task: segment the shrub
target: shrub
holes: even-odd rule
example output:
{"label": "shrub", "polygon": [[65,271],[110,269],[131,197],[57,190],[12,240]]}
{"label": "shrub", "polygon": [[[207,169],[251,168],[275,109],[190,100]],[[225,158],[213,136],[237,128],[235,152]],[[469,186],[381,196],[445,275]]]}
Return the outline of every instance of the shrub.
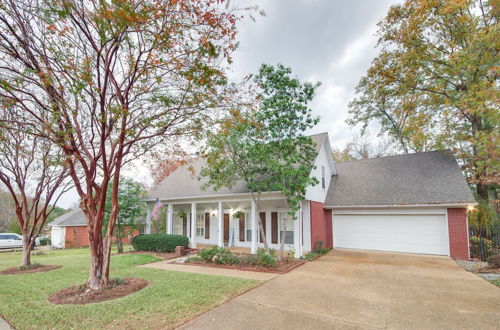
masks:
{"label": "shrub", "polygon": [[46,246],[51,245],[51,239],[49,238],[44,238],[40,239],[40,245],[42,246]]}
{"label": "shrub", "polygon": [[239,263],[239,259],[235,256],[227,249],[217,246],[211,246],[201,250],[197,255],[206,262],[210,263],[214,263],[228,265]]}
{"label": "shrub", "polygon": [[215,256],[222,248],[218,246],[214,245],[203,249],[198,253],[198,256],[204,260],[206,262],[213,262],[213,260]]}
{"label": "shrub", "polygon": [[[486,256],[493,254],[494,254],[495,250],[495,245],[493,241],[486,238],[482,238],[483,242],[484,250]],[[470,249],[478,254],[481,248],[481,238],[475,235],[470,237]]]}
{"label": "shrub", "polygon": [[310,261],[314,260],[320,256],[321,255],[315,252],[311,252],[309,253],[303,257],[306,260]]}
{"label": "shrub", "polygon": [[277,259],[275,255],[275,250],[273,249],[269,249],[269,252],[262,248],[259,248],[257,252],[257,259],[259,264],[266,267],[272,267],[276,265],[277,263]]}
{"label": "shrub", "polygon": [[249,254],[251,255],[245,255],[240,257],[240,263],[242,264],[255,265],[259,264],[259,260],[256,255],[255,255]]}
{"label": "shrub", "polygon": [[43,265],[39,263],[32,263],[34,264],[21,266],[20,265],[19,270],[23,271],[31,269],[35,269],[38,268],[43,267]]}
{"label": "shrub", "polygon": [[188,247],[189,239],[185,236],[181,235],[159,234],[146,234],[137,236],[132,239],[132,244],[135,250],[140,251],[170,252],[174,252],[176,246],[183,246],[186,248]]}
{"label": "shrub", "polygon": [[496,268],[500,268],[500,253],[499,255],[493,256],[488,259],[489,264],[493,267]]}

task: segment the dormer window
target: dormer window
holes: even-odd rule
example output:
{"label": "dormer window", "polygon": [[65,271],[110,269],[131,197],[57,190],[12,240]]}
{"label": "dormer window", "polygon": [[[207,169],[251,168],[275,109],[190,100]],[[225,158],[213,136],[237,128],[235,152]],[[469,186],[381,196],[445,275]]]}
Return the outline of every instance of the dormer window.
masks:
{"label": "dormer window", "polygon": [[326,187],[325,169],[325,168],[322,164],[321,169],[321,181],[322,189],[325,189]]}

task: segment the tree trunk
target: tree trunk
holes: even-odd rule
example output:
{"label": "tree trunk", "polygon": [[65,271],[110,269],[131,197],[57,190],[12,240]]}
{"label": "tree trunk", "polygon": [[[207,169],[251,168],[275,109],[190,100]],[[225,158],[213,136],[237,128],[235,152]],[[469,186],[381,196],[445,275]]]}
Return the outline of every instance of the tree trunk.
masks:
{"label": "tree trunk", "polygon": [[477,183],[476,186],[476,190],[479,197],[484,200],[489,200],[489,188],[487,184]]}
{"label": "tree trunk", "polygon": [[27,234],[25,233],[23,233],[23,242],[22,257],[22,261],[21,266],[30,266],[31,264],[31,243],[29,238]]}
{"label": "tree trunk", "polygon": [[108,281],[105,268],[104,259],[104,249],[102,237],[101,235],[92,236],[89,241],[90,246],[91,258],[91,264],[89,278],[87,282],[88,287],[93,290],[97,290],[101,289],[105,287]]}
{"label": "tree trunk", "polygon": [[253,200],[256,205],[256,211],[258,218],[259,230],[266,252],[269,252],[269,248],[266,235],[263,227],[261,218],[260,217],[260,194],[258,198],[256,198],[254,193],[252,191],[252,196]]}
{"label": "tree trunk", "polygon": [[260,217],[260,212],[257,212],[259,221],[259,227],[260,235],[261,235],[265,250],[267,251],[265,252],[269,252],[269,248],[266,235],[263,226],[262,221]]}
{"label": "tree trunk", "polygon": [[117,247],[118,253],[123,253],[123,245],[120,238],[118,236],[117,243]]}
{"label": "tree trunk", "polygon": [[286,232],[285,223],[286,223],[283,219],[282,222],[282,233],[280,243],[280,247],[279,260],[282,261],[284,257],[284,248],[286,236]]}

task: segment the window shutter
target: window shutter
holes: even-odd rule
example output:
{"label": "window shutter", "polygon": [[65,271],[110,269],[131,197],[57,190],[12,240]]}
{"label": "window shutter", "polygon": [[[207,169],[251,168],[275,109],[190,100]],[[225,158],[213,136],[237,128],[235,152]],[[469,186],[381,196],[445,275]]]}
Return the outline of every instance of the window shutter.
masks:
{"label": "window shutter", "polygon": [[205,230],[204,228],[205,234],[205,239],[209,239],[210,237],[210,213],[206,212],[208,213],[205,213]]}
{"label": "window shutter", "polygon": [[245,241],[245,214],[241,214],[243,215],[239,218],[239,241],[241,242]]}
{"label": "window shutter", "polygon": [[271,241],[273,244],[277,244],[278,242],[278,213],[276,212],[272,212],[271,215],[271,220],[272,230],[271,237]]}

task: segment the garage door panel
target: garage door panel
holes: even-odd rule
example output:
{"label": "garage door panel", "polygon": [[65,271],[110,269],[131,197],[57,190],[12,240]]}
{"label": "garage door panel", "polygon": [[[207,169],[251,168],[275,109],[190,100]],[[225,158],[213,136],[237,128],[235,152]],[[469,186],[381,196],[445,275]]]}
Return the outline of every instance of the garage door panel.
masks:
{"label": "garage door panel", "polygon": [[447,227],[445,215],[374,215],[365,214],[361,215],[333,215],[334,226],[333,230],[334,234],[334,243],[335,247],[415,253],[449,255]]}

